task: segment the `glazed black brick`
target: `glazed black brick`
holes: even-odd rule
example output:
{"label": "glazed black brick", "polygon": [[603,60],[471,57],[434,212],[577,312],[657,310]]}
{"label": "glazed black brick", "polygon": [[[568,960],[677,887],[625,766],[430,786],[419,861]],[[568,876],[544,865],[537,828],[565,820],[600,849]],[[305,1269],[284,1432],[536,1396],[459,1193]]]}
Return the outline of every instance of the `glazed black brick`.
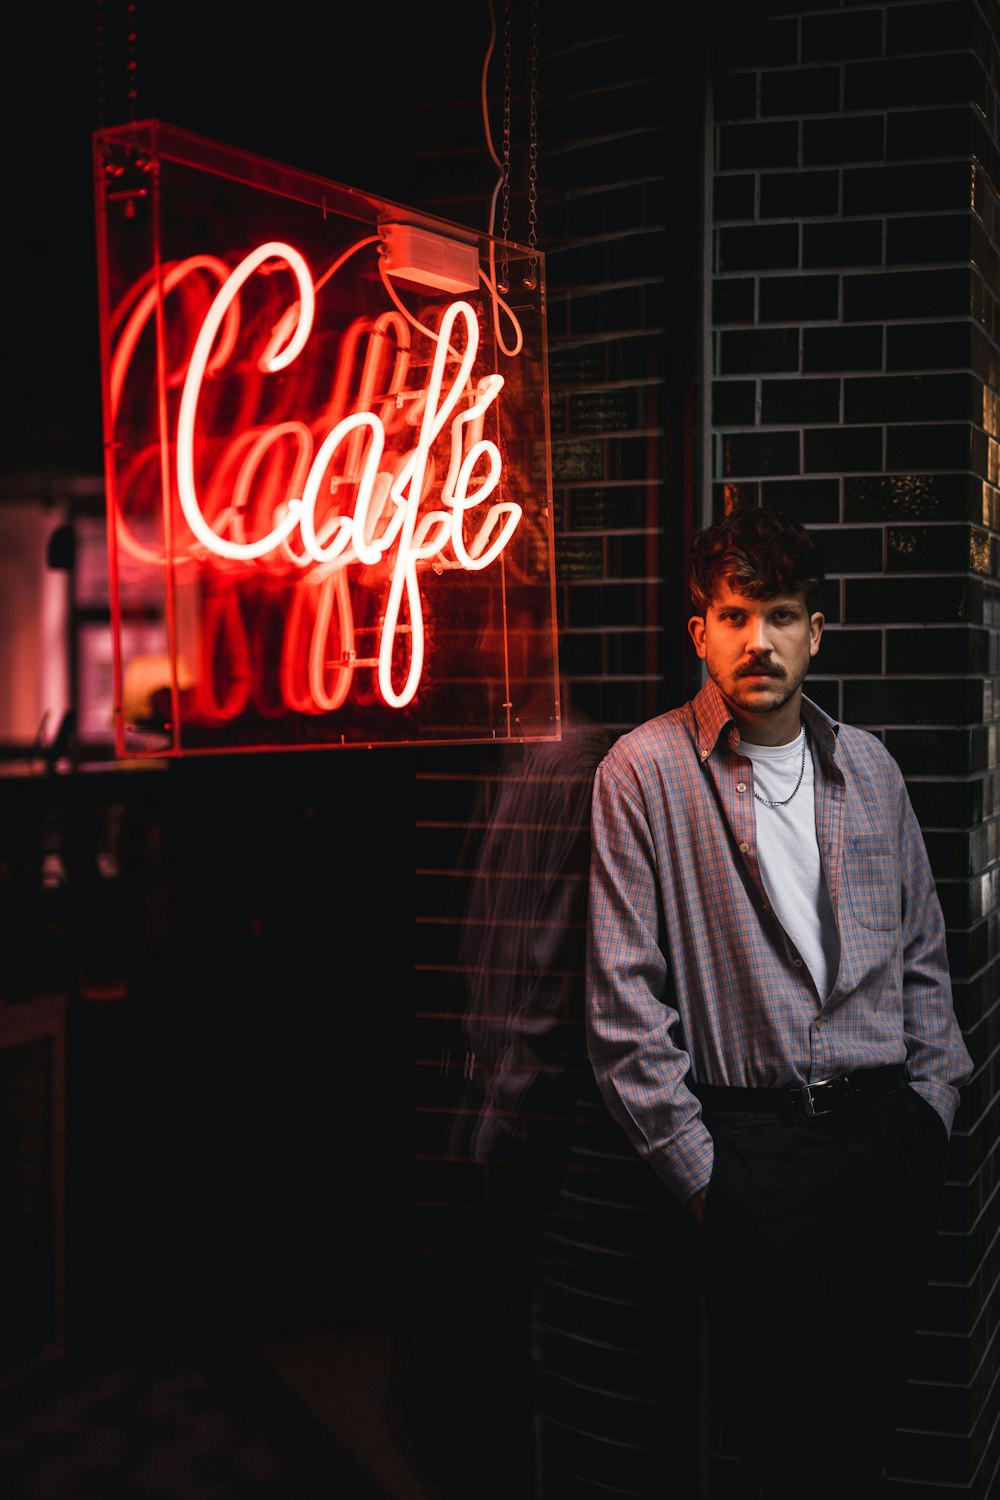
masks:
{"label": "glazed black brick", "polygon": [[803,524],[807,525],[832,522],[838,520],[840,489],[839,480],[830,478],[811,478],[807,479],[769,479],[762,485],[762,499],[764,504],[785,511]]}
{"label": "glazed black brick", "polygon": [[754,218],[755,210],[756,178],[752,173],[731,175],[717,175],[714,180],[712,206],[713,216],[716,222]]}
{"label": "glazed black brick", "polygon": [[557,344],[550,346],[549,367],[550,382],[555,391],[560,387],[570,387],[583,383],[592,383],[608,377],[605,360],[606,346],[602,343],[575,345],[571,348],[561,347]]}
{"label": "glazed black brick", "polygon": [[973,363],[972,347],[977,330],[970,322],[906,324],[889,326],[886,331],[886,367],[890,370],[965,368]]}
{"label": "glazed black brick", "polygon": [[719,374],[774,373],[797,371],[799,360],[799,330],[795,328],[723,331],[719,336],[720,351]]}
{"label": "glazed black brick", "polygon": [[717,70],[725,72],[754,67],[778,66],[795,63],[797,55],[797,21],[792,17],[762,17],[756,7],[748,6],[724,11],[726,26],[720,30],[716,44]]}
{"label": "glazed black brick", "polygon": [[881,265],[883,257],[883,224],[880,219],[867,222],[834,222],[803,225],[802,264],[804,269],[842,268]]}
{"label": "glazed black brick", "polygon": [[569,617],[565,623],[569,627],[580,629],[610,626],[638,626],[645,623],[645,602],[643,592],[632,584],[607,584],[583,587],[568,592]]}
{"label": "glazed black brick", "polygon": [[882,630],[855,630],[842,628],[826,629],[822,637],[819,654],[814,663],[814,669],[838,676],[859,675],[871,676],[882,671]]}
{"label": "glazed black brick", "polygon": [[804,472],[831,471],[841,472],[870,470],[881,466],[883,437],[881,428],[816,428],[803,433]]}
{"label": "glazed black brick", "polygon": [[718,164],[721,171],[728,171],[767,168],[790,167],[797,165],[798,149],[798,125],[794,120],[753,124],[724,125],[719,128],[719,151]]}
{"label": "glazed black brick", "polygon": [[881,114],[864,117],[832,118],[803,121],[803,163],[808,167],[882,161],[885,148],[885,120]]}
{"label": "glazed black brick", "polygon": [[970,557],[970,527],[944,525],[940,526],[892,526],[886,530],[886,570],[896,572],[910,571],[931,572],[963,572],[968,569]]}
{"label": "glazed black brick", "polygon": [[806,328],[803,332],[803,346],[802,369],[806,373],[861,371],[881,368],[883,360],[883,331],[879,326],[854,328],[833,327],[825,328]]}
{"label": "glazed black brick", "polygon": [[586,478],[597,479],[605,478],[603,445],[598,437],[585,440],[572,439],[566,441],[553,442],[551,452],[553,481],[558,484]]}
{"label": "glazed black brick", "polygon": [[767,276],[760,279],[758,299],[760,321],[764,323],[773,322],[789,322],[836,319],[839,309],[839,285],[837,277],[830,275],[807,276]]}
{"label": "glazed black brick", "polygon": [[[601,538],[555,537],[555,579],[560,583],[578,581],[582,579],[601,579],[605,573],[603,547]],[[622,576],[617,570],[609,569],[610,577]]]}
{"label": "glazed black brick", "polygon": [[712,287],[712,317],[715,324],[750,322],[754,320],[756,283],[753,277],[716,279]]}
{"label": "glazed black brick", "polygon": [[879,275],[864,274],[844,277],[844,319],[849,320],[967,315],[971,306],[971,273],[963,268],[931,270],[887,272]]}
{"label": "glazed black brick", "polygon": [[923,107],[936,103],[945,104],[963,103],[970,99],[985,109],[988,103],[988,85],[981,66],[968,55],[940,54],[932,57],[856,62],[846,63],[843,106],[846,111],[912,106]]}
{"label": "glazed black brick", "polygon": [[[617,181],[602,183],[591,183],[591,190],[582,199],[571,195],[566,202],[566,219],[565,234],[572,240],[593,234],[595,222],[626,222],[635,225],[657,221],[649,217],[644,193],[653,187],[652,183],[645,185],[643,189]],[[562,256],[576,250],[571,242],[568,246],[554,245],[549,262],[550,266],[560,264]]]}
{"label": "glazed black brick", "polygon": [[968,777],[984,770],[986,762],[985,751],[987,732],[983,726],[971,729],[962,727],[943,727],[932,732],[914,729],[887,731],[885,743],[905,776],[942,774]]}
{"label": "glazed black brick", "polygon": [[600,676],[604,668],[603,643],[604,639],[603,634],[564,631],[561,636],[559,650],[560,666],[563,673],[571,677],[582,676]]}
{"label": "glazed black brick", "polygon": [[616,487],[574,488],[569,491],[569,529],[574,530],[597,530],[634,529],[647,527],[653,523],[655,512],[655,502],[648,488],[624,485]]}
{"label": "glazed black brick", "polygon": [[802,32],[801,48],[803,62],[845,62],[853,57],[876,57],[882,49],[882,11],[874,9],[857,12],[838,12],[833,15],[804,15],[801,22]]}
{"label": "glazed black brick", "polygon": [[659,711],[662,705],[657,703],[655,693],[650,685],[637,682],[606,680],[597,685],[592,716],[599,722],[606,725],[635,725]]}
{"label": "glazed black brick", "polygon": [[871,377],[850,377],[844,380],[844,422],[938,421],[971,417],[977,409],[982,410],[982,397],[978,383],[966,374],[948,375],[906,375]]}
{"label": "glazed black brick", "polygon": [[[651,130],[645,133],[637,131],[617,139],[603,140],[579,149],[574,146],[552,155],[549,161],[548,183],[551,190],[589,189],[599,185],[618,186],[625,180],[646,176],[654,177],[663,170],[663,132]],[[454,172],[454,164],[446,159],[448,171]]]}
{"label": "glazed black brick", "polygon": [[655,574],[659,562],[655,554],[655,540],[647,535],[634,535],[628,536],[616,535],[607,537],[604,543],[607,575],[612,578],[624,578],[643,579]]}
{"label": "glazed black brick", "polygon": [[773,218],[824,216],[837,213],[840,203],[840,173],[833,171],[804,171],[762,174],[760,192],[760,215],[762,219]]}
{"label": "glazed black brick", "polygon": [[648,634],[644,632],[608,632],[605,637],[605,671],[617,675],[640,676],[649,672],[651,661],[656,658]]}
{"label": "glazed black brick", "polygon": [[940,51],[943,37],[947,37],[948,49],[957,51],[969,47],[973,40],[971,7],[963,3],[951,3],[924,4],[903,4],[888,8],[886,19],[886,56],[911,55],[915,53]]}
{"label": "glazed black brick", "polygon": [[886,227],[886,265],[898,265],[932,262],[961,261],[972,259],[972,221],[966,213],[903,217],[888,219]]}
{"label": "glazed black brick", "polygon": [[842,716],[841,703],[841,686],[837,681],[808,678],[806,684],[806,690],[807,696],[835,720],[839,720]]}
{"label": "glazed black brick", "polygon": [[878,8],[854,13],[843,13],[820,15],[804,15],[801,20],[801,54],[804,62],[826,62],[841,61],[878,55],[881,50],[881,12]]}
{"label": "glazed black brick", "polygon": [[892,470],[904,470],[912,468],[945,469],[975,468],[972,458],[970,428],[965,424],[926,424],[888,429],[886,444],[886,467]]}
{"label": "glazed black brick", "polygon": [[568,300],[568,316],[567,331],[577,335],[589,333],[606,335],[611,332],[642,326],[642,304],[640,287],[617,288],[614,292],[575,292]]}
{"label": "glazed black brick", "polygon": [[925,519],[958,519],[976,514],[980,502],[975,491],[980,488],[971,477],[957,474],[903,473],[850,477],[844,483],[844,517],[845,521]]}
{"label": "glazed black brick", "polygon": [[959,578],[922,578],[918,580],[889,577],[877,580],[849,579],[845,581],[845,622],[854,625],[866,623],[883,623],[888,624],[965,623],[971,608],[971,591],[967,580]]}
{"label": "glazed black brick", "polygon": [[724,87],[716,91],[713,101],[714,118],[718,121],[733,121],[739,119],[753,119],[757,114],[756,99],[756,75],[752,73],[745,74],[731,74],[726,78]]}
{"label": "glazed black brick", "polygon": [[569,396],[569,419],[571,431],[580,434],[593,432],[626,431],[644,426],[646,417],[646,394],[640,389],[605,389],[575,393]]}
{"label": "glazed black brick", "polygon": [[838,419],[840,404],[840,382],[836,380],[796,378],[792,380],[766,380],[762,382],[761,421],[767,424],[834,422]]}
{"label": "glazed black brick", "polygon": [[886,670],[895,674],[938,673],[943,674],[990,675],[990,634],[986,629],[955,626],[950,628],[930,627],[917,631],[910,629],[891,630],[886,631]]}
{"label": "glazed black brick", "polygon": [[915,109],[892,113],[887,117],[886,155],[888,160],[908,160],[931,157],[953,157],[989,159],[982,146],[991,139],[971,106],[963,104],[954,108]]}
{"label": "glazed black brick", "polygon": [[721,477],[725,477],[747,474],[753,475],[794,474],[801,472],[799,450],[799,434],[795,432],[758,432],[760,433],[724,434],[721,439]]}
{"label": "glazed black brick", "polygon": [[600,708],[600,683],[593,681],[588,681],[582,678],[572,683],[573,701],[577,708],[595,722],[599,722]]}
{"label": "glazed black brick", "polygon": [[766,117],[831,113],[840,108],[840,71],[835,66],[791,69],[761,73],[761,114]]}
{"label": "glazed black brick", "polygon": [[780,224],[721,229],[717,231],[718,259],[717,269],[721,271],[798,269],[799,256],[799,229],[797,224]]}
{"label": "glazed black brick", "polygon": [[822,547],[828,574],[868,573],[881,571],[883,560],[883,530],[878,527],[837,527],[829,529],[814,528],[814,534]]}
{"label": "glazed black brick", "polygon": [[627,480],[640,481],[648,474],[648,436],[643,433],[630,438],[610,439],[606,444],[606,459],[605,476],[610,480]]}
{"label": "glazed black brick", "polygon": [[751,381],[715,381],[712,387],[712,421],[715,426],[753,425],[756,413],[756,383]]}
{"label": "glazed black brick", "polygon": [[847,680],[844,684],[844,715],[848,722],[860,725],[879,724],[936,724],[949,725],[955,722],[966,722],[979,716],[982,710],[982,684],[959,680],[921,679],[902,681],[880,678],[872,681]]}
{"label": "glazed black brick", "polygon": [[843,196],[843,212],[845,216],[861,216],[880,212],[889,213],[920,209],[929,211],[968,208],[970,193],[970,167],[967,161],[851,168],[844,171]]}

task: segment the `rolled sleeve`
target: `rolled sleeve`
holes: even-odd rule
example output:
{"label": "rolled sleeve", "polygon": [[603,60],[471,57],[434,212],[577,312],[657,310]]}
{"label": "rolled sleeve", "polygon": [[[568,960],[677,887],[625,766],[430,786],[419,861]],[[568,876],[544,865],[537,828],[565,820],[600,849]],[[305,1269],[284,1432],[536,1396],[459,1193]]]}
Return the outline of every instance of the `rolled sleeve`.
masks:
{"label": "rolled sleeve", "polygon": [[657,865],[653,843],[640,797],[605,763],[594,778],[586,988],[587,1046],[595,1077],[607,1106],[635,1148],[680,1200],[685,1201],[709,1182],[714,1156],[711,1135],[702,1122],[700,1105],[685,1083],[691,1059],[672,1037],[679,1015],[671,1003],[670,972],[661,946]]}
{"label": "rolled sleeve", "polygon": [[973,1065],[955,1016],[947,958],[945,926],[923,838],[905,789],[901,797],[901,835],[903,954],[903,1001],[908,1073],[913,1086],[939,1112],[950,1132],[959,1103],[959,1090],[972,1074]]}

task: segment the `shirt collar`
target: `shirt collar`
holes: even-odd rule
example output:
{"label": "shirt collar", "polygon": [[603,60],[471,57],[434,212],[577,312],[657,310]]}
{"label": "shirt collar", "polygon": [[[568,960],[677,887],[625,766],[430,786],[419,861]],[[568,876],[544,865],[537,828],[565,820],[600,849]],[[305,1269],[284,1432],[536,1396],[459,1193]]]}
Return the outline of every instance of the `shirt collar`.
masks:
{"label": "shirt collar", "polygon": [[[724,732],[728,731],[728,741],[731,748],[736,749],[739,742],[739,735],[729,707],[713,680],[709,678],[693,700],[693,705],[699,759],[705,761],[715,748]],[[822,753],[831,757],[835,754],[840,725],[813,701],[803,694],[802,703],[802,717],[811,736]]]}

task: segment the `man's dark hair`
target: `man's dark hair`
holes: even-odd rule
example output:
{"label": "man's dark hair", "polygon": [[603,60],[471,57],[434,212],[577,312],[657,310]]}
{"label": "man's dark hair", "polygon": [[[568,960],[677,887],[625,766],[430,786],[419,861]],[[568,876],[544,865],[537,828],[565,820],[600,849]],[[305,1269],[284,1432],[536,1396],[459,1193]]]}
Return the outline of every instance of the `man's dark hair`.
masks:
{"label": "man's dark hair", "polygon": [[690,596],[696,613],[704,614],[720,584],[726,582],[734,591],[755,599],[771,599],[779,594],[804,592],[809,612],[814,611],[825,578],[823,554],[819,543],[802,525],[782,513],[765,508],[741,507],[729,513],[693,538],[688,569]]}

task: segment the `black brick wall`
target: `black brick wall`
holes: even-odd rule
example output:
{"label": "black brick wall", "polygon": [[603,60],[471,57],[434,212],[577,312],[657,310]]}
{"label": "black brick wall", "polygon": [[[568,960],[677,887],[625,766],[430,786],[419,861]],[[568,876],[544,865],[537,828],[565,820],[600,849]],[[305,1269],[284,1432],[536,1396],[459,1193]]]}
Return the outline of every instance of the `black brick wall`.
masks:
{"label": "black brick wall", "polygon": [[[988,1498],[998,1462],[995,1138],[1000,809],[997,389],[998,14],[969,0],[838,6],[717,0],[704,14],[707,34],[676,50],[650,46],[650,6],[605,19],[558,0],[541,5],[540,237],[547,273],[557,594],[566,703],[612,736],[688,696],[700,679],[686,646],[683,559],[691,531],[731,505],[773,503],[821,533],[831,573],[822,603],[829,625],[809,690],[828,711],[880,734],[901,765],[925,833],[947,920],[957,1007],[976,1065],[954,1132],[944,1216],[891,1487],[902,1496]],[[554,1194],[527,1210],[503,1169],[474,1167],[444,1144],[466,1096],[462,977],[455,966],[476,852],[513,769],[496,754],[457,750],[419,758],[416,771],[415,1153],[413,1182],[416,1285],[439,1332],[490,1304],[484,1236],[530,1222],[545,1271],[534,1288],[535,1382],[529,1401],[537,1424],[540,1500],[607,1500],[607,1495],[726,1499],[737,1468],[697,1393],[699,1334],[688,1305],[682,1231],[589,1090],[585,1063],[555,1112],[567,1129],[558,1151],[537,1118],[527,1121],[528,1160],[557,1167]],[[462,221],[481,223],[490,189],[455,145],[446,171],[437,145],[416,201]],[[567,1046],[579,1063],[583,925],[577,932]],[[664,1405],[681,1412],[686,1442],[662,1431]],[[513,195],[512,233],[523,238],[524,180]],[[459,1344],[463,1358],[483,1352],[475,1337]],[[662,1371],[684,1371],[680,1389]],[[452,116],[469,122],[469,99]]]}
{"label": "black brick wall", "polygon": [[946,916],[957,1007],[976,1066],[953,1136],[945,1210],[906,1417],[891,1475],[900,1495],[991,1495],[998,1463],[993,1245],[999,1224],[990,1154],[998,1110],[993,1073],[1000,954],[998,947],[997,540],[997,82],[1000,15],[971,1],[860,5],[816,15],[807,5],[754,6],[717,33],[714,61],[712,260],[712,511],[762,501],[784,507],[820,532],[832,574],[825,601],[830,622],[810,689],[829,710],[881,736],[903,768],[926,837]]}

